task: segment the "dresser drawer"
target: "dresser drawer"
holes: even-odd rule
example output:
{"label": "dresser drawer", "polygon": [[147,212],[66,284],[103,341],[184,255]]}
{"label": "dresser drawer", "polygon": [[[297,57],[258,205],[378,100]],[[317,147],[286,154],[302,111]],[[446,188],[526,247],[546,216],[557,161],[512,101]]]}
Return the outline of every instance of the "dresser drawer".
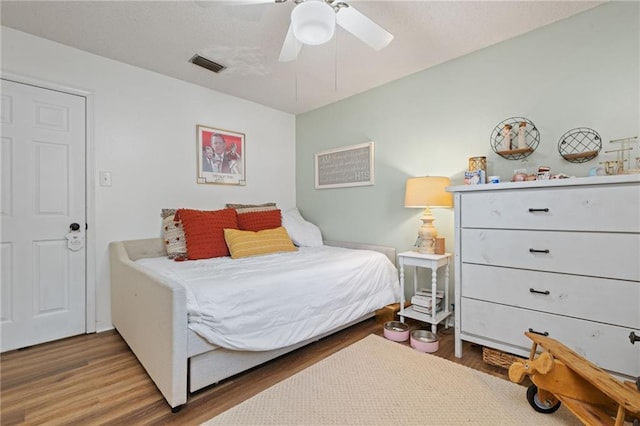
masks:
{"label": "dresser drawer", "polygon": [[483,191],[463,194],[461,201],[465,213],[462,217],[461,224],[462,228],[491,228],[592,231],[619,232],[640,232],[640,186],[628,184],[603,187],[588,187],[541,188],[522,190]]}
{"label": "dresser drawer", "polygon": [[530,328],[538,332],[547,332],[551,338],[555,339],[602,368],[635,377],[640,375],[640,346],[631,344],[628,337],[631,331],[640,334],[640,330],[614,326],[572,318],[470,299],[462,298],[461,331],[463,339],[474,340],[473,336],[506,344],[522,351],[529,351],[532,342],[523,334]]}
{"label": "dresser drawer", "polygon": [[471,263],[582,275],[640,281],[640,266],[638,260],[640,252],[640,234],[618,234],[547,231],[522,231],[483,229],[461,229],[461,237],[464,242],[461,248],[461,259],[463,263]]}
{"label": "dresser drawer", "polygon": [[480,300],[594,321],[633,328],[640,329],[640,283],[635,282],[553,273],[471,264],[463,264],[461,274],[463,283],[461,287],[462,297]]}

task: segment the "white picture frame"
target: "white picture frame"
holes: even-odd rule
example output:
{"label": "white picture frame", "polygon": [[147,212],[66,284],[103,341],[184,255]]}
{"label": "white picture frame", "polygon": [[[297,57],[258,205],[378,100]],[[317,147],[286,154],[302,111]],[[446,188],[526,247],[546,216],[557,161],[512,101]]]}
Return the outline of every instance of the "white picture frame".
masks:
{"label": "white picture frame", "polygon": [[374,167],[375,163],[374,146],[374,142],[370,141],[365,143],[338,148],[320,152],[315,154],[315,188],[320,189],[339,188],[361,186],[374,185]]}

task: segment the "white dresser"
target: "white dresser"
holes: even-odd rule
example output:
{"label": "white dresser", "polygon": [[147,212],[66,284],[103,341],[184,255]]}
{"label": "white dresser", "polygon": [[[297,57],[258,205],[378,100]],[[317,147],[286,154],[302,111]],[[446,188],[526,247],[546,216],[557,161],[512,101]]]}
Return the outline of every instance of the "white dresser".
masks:
{"label": "white dresser", "polygon": [[545,181],[459,186],[447,188],[454,193],[455,213],[455,352],[457,357],[462,357],[462,340],[524,356],[529,354],[531,342],[523,333],[530,331],[549,335],[601,367],[617,375],[635,378],[640,375],[640,341],[631,344],[631,332],[640,337],[640,175],[622,175]]}

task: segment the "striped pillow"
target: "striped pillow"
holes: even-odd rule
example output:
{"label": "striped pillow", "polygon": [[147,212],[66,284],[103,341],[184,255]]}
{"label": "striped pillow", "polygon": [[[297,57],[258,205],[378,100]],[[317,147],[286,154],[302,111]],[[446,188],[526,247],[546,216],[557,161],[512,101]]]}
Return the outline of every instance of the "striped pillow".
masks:
{"label": "striped pillow", "polygon": [[275,210],[277,209],[276,202],[267,202],[269,203],[257,204],[245,204],[231,203],[227,203],[225,207],[235,209],[238,213],[259,212]]}
{"label": "striped pillow", "polygon": [[272,253],[297,251],[284,227],[273,228],[256,232],[233,229],[224,229],[224,236],[232,258],[235,259]]}
{"label": "striped pillow", "polygon": [[179,258],[185,258],[187,255],[186,239],[183,227],[181,221],[175,221],[174,218],[175,212],[174,215],[167,216],[163,220],[163,236],[166,247],[168,258],[172,259]]}

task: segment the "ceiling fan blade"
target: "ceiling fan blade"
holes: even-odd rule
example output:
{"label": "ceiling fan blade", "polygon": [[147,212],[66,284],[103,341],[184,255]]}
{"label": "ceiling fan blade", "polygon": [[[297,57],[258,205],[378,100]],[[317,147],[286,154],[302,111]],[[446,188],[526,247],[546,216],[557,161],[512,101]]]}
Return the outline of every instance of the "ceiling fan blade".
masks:
{"label": "ceiling fan blade", "polygon": [[350,4],[345,7],[341,7],[336,14],[336,20],[337,24],[374,49],[379,50],[387,46],[393,38],[393,35],[388,32],[370,19],[358,11]]}
{"label": "ceiling fan blade", "polygon": [[297,40],[294,34],[292,25],[290,25],[281,50],[279,60],[281,62],[287,62],[292,61],[296,59],[299,53],[302,46],[302,43]]}
{"label": "ceiling fan blade", "polygon": [[275,3],[277,0],[194,0],[194,3],[204,8],[208,8],[213,6],[217,4],[226,6],[231,5],[249,5],[254,4]]}

